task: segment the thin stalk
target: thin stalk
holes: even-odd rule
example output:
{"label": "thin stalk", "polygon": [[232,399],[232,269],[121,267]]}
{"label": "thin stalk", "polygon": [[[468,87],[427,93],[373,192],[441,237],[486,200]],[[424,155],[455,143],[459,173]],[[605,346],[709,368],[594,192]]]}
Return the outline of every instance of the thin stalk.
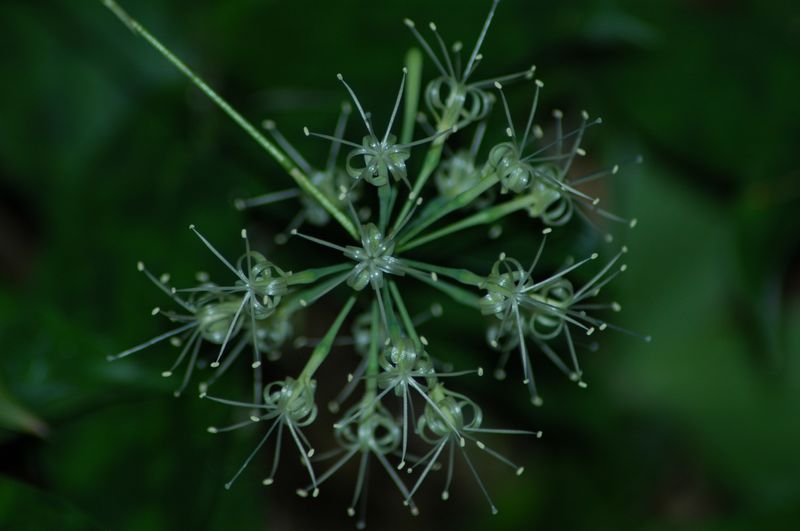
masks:
{"label": "thin stalk", "polygon": [[397,252],[403,252],[448,235],[479,225],[490,224],[514,212],[531,206],[537,202],[537,196],[530,194],[484,210],[450,225],[426,235],[413,240],[399,247]]}
{"label": "thin stalk", "polygon": [[479,287],[485,282],[485,278],[466,269],[460,268],[452,268],[444,267],[404,258],[403,263],[412,267],[439,275],[443,275],[453,279],[463,284]]}
{"label": "thin stalk", "polygon": [[109,9],[132,31],[145,40],[180,71],[267,152],[274,159],[285,169],[302,190],[306,192],[337,220],[346,231],[354,237],[358,237],[354,226],[344,213],[340,210],[313,184],[302,170],[274,144],[261,134],[255,127],[209,86],[196,74],[138,22],[127,14],[114,0],[101,0],[105,6]]}
{"label": "thin stalk", "polygon": [[309,382],[315,372],[327,357],[332,347],[337,334],[342,325],[344,320],[352,308],[356,300],[356,296],[352,295],[348,300],[340,311],[336,319],[320,342],[315,348],[298,379],[302,381]]}
{"label": "thin stalk", "polygon": [[421,76],[423,61],[422,52],[417,48],[413,47],[408,50],[405,59],[405,65],[408,72],[405,90],[403,123],[400,140],[400,144],[409,144],[412,140],[418,110],[419,98],[421,83]]}
{"label": "thin stalk", "polygon": [[403,236],[400,240],[400,246],[409,241],[415,236],[434,223],[455,210],[466,207],[470,204],[482,194],[498,183],[499,180],[494,172],[488,173],[484,169],[484,174],[479,184],[444,203],[443,205],[430,203],[428,207],[418,216],[416,221]]}

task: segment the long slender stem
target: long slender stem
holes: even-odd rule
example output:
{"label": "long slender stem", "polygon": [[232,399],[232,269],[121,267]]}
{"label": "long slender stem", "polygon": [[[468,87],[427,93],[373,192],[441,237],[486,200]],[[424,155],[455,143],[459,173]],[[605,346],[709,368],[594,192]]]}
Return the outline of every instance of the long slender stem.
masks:
{"label": "long slender stem", "polygon": [[310,181],[308,177],[296,164],[265,137],[246,119],[210,87],[184,63],[134,19],[129,16],[114,0],[101,0],[126,26],[145,40],[180,71],[250,136],[274,159],[287,171],[297,184],[337,220],[346,231],[354,237],[358,237],[354,226],[344,213],[340,210]]}
{"label": "long slender stem", "polygon": [[516,211],[529,207],[537,202],[537,197],[533,194],[529,194],[490,208],[484,210],[450,225],[431,233],[413,240],[399,247],[398,252],[406,251],[421,245],[462,230],[479,225],[492,223],[505,216]]}
{"label": "long slender stem", "polygon": [[404,109],[403,122],[400,140],[400,144],[409,144],[412,140],[418,109],[423,59],[421,51],[417,48],[412,47],[408,51],[405,58],[405,65],[408,71],[404,99]]}
{"label": "long slender stem", "polygon": [[318,368],[324,361],[328,355],[332,347],[337,334],[342,325],[344,320],[352,308],[356,300],[356,296],[352,295],[348,300],[340,311],[336,319],[320,342],[315,348],[298,379],[304,381],[308,382]]}
{"label": "long slender stem", "polygon": [[467,206],[489,189],[496,184],[499,180],[494,172],[489,173],[485,169],[481,181],[477,186],[465,191],[443,204],[438,204],[430,203],[426,209],[418,216],[416,222],[414,222],[400,239],[401,245],[409,241],[426,228],[450,213],[454,211]]}
{"label": "long slender stem", "polygon": [[371,313],[371,333],[369,349],[367,353],[366,382],[366,392],[364,398],[364,403],[373,403],[371,407],[375,408],[374,399],[376,395],[377,387],[377,375],[379,371],[378,354],[380,339],[380,329],[381,325],[380,314],[377,306],[377,302],[373,301]]}

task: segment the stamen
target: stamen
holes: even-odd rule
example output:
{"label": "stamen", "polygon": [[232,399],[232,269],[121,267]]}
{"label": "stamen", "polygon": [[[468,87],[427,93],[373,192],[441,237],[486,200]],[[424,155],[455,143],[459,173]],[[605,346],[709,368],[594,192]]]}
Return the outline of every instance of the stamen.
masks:
{"label": "stamen", "polygon": [[389,121],[382,143],[386,144],[388,138],[390,133],[399,108],[399,105],[403,95],[403,92],[408,71],[405,66],[403,69],[403,75],[401,79],[401,83],[395,103],[394,108]]}
{"label": "stamen", "polygon": [[477,61],[481,60],[479,56],[480,49],[483,43],[497,7],[499,0],[494,0],[491,8],[485,22],[466,67],[462,81],[466,81],[477,66]]}
{"label": "stamen", "polygon": [[374,137],[375,137],[370,121],[355,93],[349,85],[344,79],[341,73],[337,74],[337,78],[345,87],[349,93],[355,104],[369,133]]}
{"label": "stamen", "polygon": [[275,122],[271,120],[264,120],[262,123],[263,127],[269,132],[276,142],[289,156],[306,174],[310,175],[313,171],[312,167],[306,160],[291,144],[280,132],[277,128]]}

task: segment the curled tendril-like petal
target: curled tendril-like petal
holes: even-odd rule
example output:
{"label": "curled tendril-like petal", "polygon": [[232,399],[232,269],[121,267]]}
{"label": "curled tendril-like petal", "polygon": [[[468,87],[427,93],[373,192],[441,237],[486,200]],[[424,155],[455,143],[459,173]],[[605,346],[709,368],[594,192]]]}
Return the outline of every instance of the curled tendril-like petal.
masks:
{"label": "curled tendril-like petal", "polygon": [[[357,423],[340,423],[335,430],[334,434],[340,446],[349,449],[357,448],[362,451],[370,450],[383,455],[390,454],[399,447],[401,440],[401,432],[400,428],[391,416],[382,406],[378,405],[375,410],[367,415]],[[361,406],[355,406],[345,413],[344,419],[355,417],[358,413]]]}
{"label": "curled tendril-like petal", "polygon": [[264,402],[267,409],[284,416],[292,421],[298,426],[303,427],[312,423],[316,418],[318,411],[314,400],[315,386],[313,382],[305,382],[291,378],[273,382],[266,386],[263,392]]}
{"label": "curled tendril-like petal", "polygon": [[489,155],[488,164],[494,169],[501,184],[504,189],[510,190],[515,193],[521,193],[530,187],[534,182],[537,176],[536,169],[529,164],[521,160],[519,149],[513,143],[507,142],[503,142],[493,147]]}
{"label": "curled tendril-like petal", "polygon": [[450,77],[441,76],[429,82],[424,93],[427,106],[430,111],[438,121],[453,108],[459,109],[457,124],[460,129],[471,123],[485,118],[491,109],[494,99],[492,94],[474,86],[469,86]]}
{"label": "curled tendril-like petal", "polygon": [[572,217],[574,209],[573,199],[571,195],[558,188],[556,184],[559,177],[559,171],[557,167],[551,164],[541,164],[533,167],[535,175],[535,179],[529,193],[535,196],[537,200],[528,210],[530,217],[539,217],[545,225],[552,227],[565,225]]}
{"label": "curled tendril-like petal", "polygon": [[482,287],[488,291],[479,302],[482,315],[494,315],[502,320],[518,299],[530,278],[520,262],[511,258],[504,257],[500,260],[496,261],[490,274]]}
{"label": "curled tendril-like petal", "polygon": [[553,201],[548,204],[539,217],[543,223],[549,226],[563,226],[571,219],[574,211],[574,204],[572,198],[567,195],[562,193]]}
{"label": "curled tendril-like petal", "polygon": [[553,282],[549,283],[537,290],[536,294],[540,297],[550,306],[554,307],[554,311],[537,310],[532,313],[529,324],[529,329],[534,336],[541,340],[548,340],[557,337],[562,331],[565,324],[563,312],[558,311],[558,309],[567,309],[572,302],[574,290],[572,285],[567,279],[561,278]]}
{"label": "curled tendril-like petal", "polygon": [[250,251],[239,258],[237,265],[239,270],[248,280],[248,285],[254,296],[256,318],[266,317],[280,302],[282,296],[288,292],[288,284],[283,271],[258,252]]}
{"label": "curled tendril-like petal", "polygon": [[452,435],[456,435],[463,430],[475,429],[480,428],[483,420],[483,412],[476,403],[465,396],[456,393],[446,392],[445,396],[436,401],[437,410],[433,408],[430,404],[426,405],[424,413],[418,422],[418,430],[420,437],[428,443],[435,444],[441,441],[441,439]]}
{"label": "curled tendril-like petal", "polygon": [[405,161],[410,158],[410,150],[397,144],[397,138],[393,135],[388,135],[385,142],[371,135],[363,136],[362,147],[351,150],[346,159],[346,170],[350,176],[358,181],[364,180],[375,186],[382,186],[388,184],[390,175],[396,181],[407,181],[407,171]]}
{"label": "curled tendril-like petal", "polygon": [[402,276],[404,272],[400,266],[399,260],[392,255],[395,247],[394,241],[390,239],[385,239],[379,229],[374,224],[370,223],[364,227],[362,234],[362,247],[348,246],[344,251],[345,256],[357,262],[347,280],[348,285],[357,291],[361,291],[369,284],[377,288],[381,288],[384,281],[383,277],[384,273]]}
{"label": "curled tendril-like petal", "polygon": [[417,363],[421,356],[412,340],[406,337],[402,337],[394,341],[383,350],[379,359],[379,364],[384,371],[390,371],[394,369],[412,371],[416,368]]}

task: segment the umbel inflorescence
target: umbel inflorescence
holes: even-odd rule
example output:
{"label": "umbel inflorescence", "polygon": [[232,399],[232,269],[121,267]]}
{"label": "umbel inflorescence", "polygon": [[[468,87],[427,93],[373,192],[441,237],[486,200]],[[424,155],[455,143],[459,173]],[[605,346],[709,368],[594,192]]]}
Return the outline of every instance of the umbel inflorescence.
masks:
{"label": "umbel inflorescence", "polygon": [[[168,339],[180,355],[163,376],[184,371],[176,396],[185,390],[201,357],[209,356],[211,375],[199,384],[200,397],[236,409],[241,420],[229,426],[207,428],[213,434],[249,427],[264,429],[263,437],[225,487],[229,488],[263,447],[274,438],[274,454],[264,485],[275,482],[283,441],[296,449],[308,476],[297,494],[315,497],[328,478],[352,460],[358,464],[354,493],[346,511],[364,525],[366,475],[370,460],[386,473],[413,514],[418,512],[414,496],[433,468],[447,467],[441,498],[448,499],[456,460],[464,461],[493,512],[497,511],[469,455],[477,449],[520,474],[524,470],[483,442],[493,435],[542,436],[540,431],[498,429],[486,423],[481,408],[451,384],[453,377],[484,374],[482,369],[452,371],[441,354],[448,345],[433,345],[417,331],[421,319],[404,302],[402,283],[419,283],[485,315],[487,348],[497,353],[496,377],[505,378],[508,359],[516,355],[533,405],[543,405],[534,377],[533,363],[544,356],[580,386],[585,387],[576,349],[580,338],[619,328],[605,318],[621,309],[618,303],[597,301],[603,287],[624,270],[624,246],[607,262],[597,266],[598,254],[566,262],[560,270],[545,272],[539,263],[549,234],[578,216],[597,228],[596,219],[636,225],[601,208],[599,199],[582,190],[582,184],[618,172],[619,166],[580,176],[570,174],[575,158],[586,155],[580,144],[587,129],[601,122],[584,112],[576,129],[565,131],[561,111],[553,112],[552,132],[547,135],[536,121],[541,81],[535,78],[535,68],[493,79],[475,80],[482,58],[481,49],[499,0],[495,0],[472,50],[447,45],[432,22],[427,39],[409,19],[405,23],[437,74],[424,88],[424,111],[418,109],[422,52],[409,51],[389,120],[379,127],[341,74],[337,75],[348,97],[332,135],[304,130],[305,135],[331,143],[325,166],[312,166],[269,120],[264,123],[266,137],[112,0],[103,2],[134,32],[148,41],[252,137],[288,172],[296,187],[236,202],[239,210],[296,198],[300,211],[277,241],[299,238],[329,250],[332,264],[278,264],[250,247],[247,231],[241,230],[244,254],[230,261],[192,225],[191,230],[230,272],[228,279],[214,281],[202,275],[194,287],[173,288],[167,276],[156,277],[140,262],[137,267],[173,302],[172,310],[154,309],[175,325],[171,330],[108,359],[117,360]],[[477,272],[411,259],[427,245],[473,227],[489,226],[492,239],[502,236],[495,223],[510,215],[530,218],[534,253],[516,258],[503,254]],[[347,322],[352,324],[351,347],[360,357],[343,391],[327,404],[339,418],[332,427],[336,449],[319,455],[303,430],[318,417],[317,380],[325,377],[324,364]],[[297,375],[279,378],[271,364],[286,349],[306,341],[294,332],[295,315],[332,293],[345,293],[347,299]],[[237,400],[212,395],[211,386],[240,360],[252,369],[252,399]],[[513,82],[532,95],[530,110],[520,121],[513,118],[502,85]],[[506,124],[505,136],[490,143],[485,137],[487,120],[495,110]],[[315,228],[333,222],[344,230],[336,242],[314,236]],[[468,149],[455,149],[450,141],[455,133],[471,135]],[[576,284],[570,279],[577,268],[594,268],[587,282]],[[358,136],[344,135],[352,114],[360,123]],[[427,313],[438,314],[442,308],[435,306]],[[421,164],[410,164],[421,153]]]}

